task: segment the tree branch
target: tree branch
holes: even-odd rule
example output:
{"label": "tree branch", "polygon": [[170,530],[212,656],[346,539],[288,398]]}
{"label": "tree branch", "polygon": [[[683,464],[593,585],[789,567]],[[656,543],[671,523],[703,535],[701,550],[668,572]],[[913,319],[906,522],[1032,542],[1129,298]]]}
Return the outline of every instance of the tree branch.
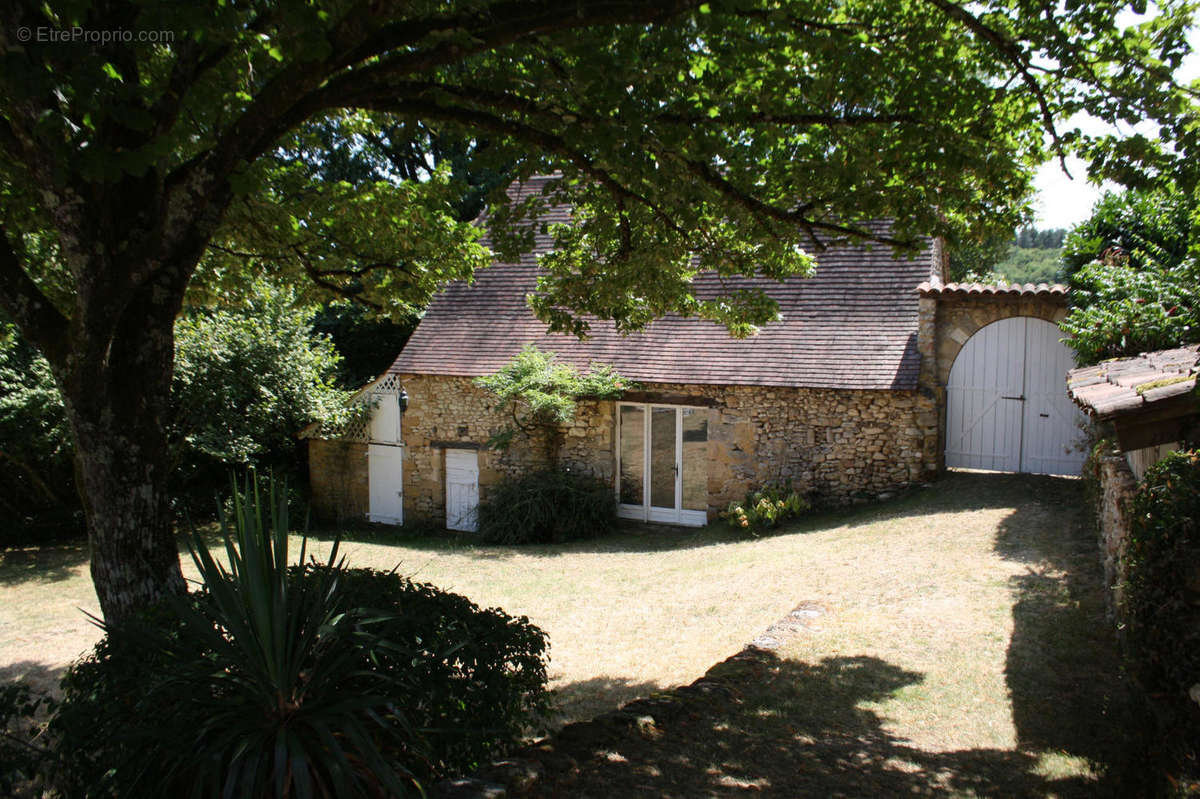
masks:
{"label": "tree branch", "polygon": [[0,448],[0,460],[6,461],[25,473],[35,488],[47,502],[53,505],[60,505],[61,501],[51,488],[32,466],[25,461],[5,451]]}
{"label": "tree branch", "polygon": [[[717,116],[670,113],[662,113],[652,116],[655,121],[694,127],[720,128],[765,125],[848,127],[899,124],[924,125],[927,120],[913,113],[844,113],[779,113],[763,111]],[[456,100],[491,111],[507,111],[561,121],[564,116],[572,116],[581,124],[603,124],[604,120],[590,115],[578,108],[552,109],[541,105],[534,99],[507,91],[477,86],[458,86],[437,82],[399,81],[389,84],[396,94],[408,97],[437,100],[428,96],[440,94],[452,97]]]}
{"label": "tree branch", "polygon": [[721,115],[714,118],[706,115],[660,114],[655,119],[688,126],[729,127],[744,127],[754,125],[849,127],[900,124],[925,125],[929,120],[910,113],[868,114],[864,113],[850,114],[782,113],[757,112],[730,116]]}
{"label": "tree branch", "polygon": [[1018,44],[985,24],[978,18],[963,8],[947,0],[926,0],[931,4],[953,19],[961,23],[969,30],[994,47],[1015,69],[1038,103],[1044,129],[1051,138],[1052,145],[1064,173],[1071,176],[1066,163],[1066,149],[1058,132],[1054,116],[1041,84],[1033,74],[1029,60]]}
{"label": "tree branch", "polygon": [[911,248],[915,241],[882,235],[856,227],[810,219],[804,215],[812,207],[810,202],[791,210],[781,209],[764,202],[740,189],[706,164],[670,154],[687,167],[690,172],[730,201],[748,211],[779,221],[800,226],[809,234],[810,240],[820,245],[821,250],[825,245],[815,236],[815,230],[859,240],[871,241],[899,248]]}
{"label": "tree branch", "polygon": [[644,206],[673,231],[682,235],[684,232],[661,207],[645,196],[636,192],[619,181],[608,171],[596,164],[589,155],[571,146],[563,136],[479,110],[443,105],[428,100],[396,98],[393,92],[391,96],[374,96],[345,98],[340,102],[368,109],[438,119],[512,137],[564,158],[613,194]]}
{"label": "tree branch", "polygon": [[29,155],[28,149],[6,119],[0,116],[0,146],[6,150],[13,161],[25,161]]}
{"label": "tree branch", "polygon": [[65,359],[69,324],[67,318],[59,312],[29,276],[21,265],[19,257],[10,244],[6,231],[0,225],[0,305],[16,323],[25,338],[35,345],[52,364],[61,365]]}
{"label": "tree branch", "polygon": [[[392,79],[463,60],[472,55],[507,45],[522,39],[576,28],[622,24],[652,24],[664,21],[701,5],[700,0],[596,0],[564,3],[559,0],[510,0],[492,5],[474,14],[419,23],[422,34],[418,39],[405,32],[403,43],[410,44],[435,32],[454,33],[453,40],[443,40],[429,48],[391,55],[368,67],[352,70],[353,80],[369,82],[373,79]],[[355,54],[360,60],[396,49],[397,43],[382,37],[372,48],[366,48]],[[398,29],[411,28],[416,24],[409,22]],[[472,42],[468,47],[459,42]]]}
{"label": "tree branch", "polygon": [[194,59],[180,59],[175,64],[165,89],[150,112],[156,120],[154,131],[155,136],[163,135],[170,130],[178,119],[183,106],[183,102],[189,90],[202,75],[220,63],[233,49],[228,45],[224,45]]}
{"label": "tree branch", "polygon": [[326,278],[324,273],[313,264],[300,246],[293,245],[291,250],[311,281],[336,295],[357,303],[373,311],[382,311],[384,306],[380,303],[372,301],[363,296],[361,292],[357,292],[350,289]]}

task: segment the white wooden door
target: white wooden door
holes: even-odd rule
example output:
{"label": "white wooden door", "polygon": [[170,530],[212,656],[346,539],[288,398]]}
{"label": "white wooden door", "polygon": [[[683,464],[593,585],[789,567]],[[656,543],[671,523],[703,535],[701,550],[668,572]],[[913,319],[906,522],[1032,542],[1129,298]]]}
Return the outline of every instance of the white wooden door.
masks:
{"label": "white wooden door", "polygon": [[1071,352],[1060,340],[1063,334],[1055,324],[1039,319],[1029,318],[1026,327],[1026,365],[1025,376],[1022,461],[1020,471],[1028,473],[1075,475],[1080,473],[1085,456],[1083,445],[1083,414],[1066,393],[1065,374],[1075,366]]}
{"label": "white wooden door", "polygon": [[473,450],[463,450],[447,449],[446,454],[446,499],[447,529],[460,531],[475,532],[478,526],[478,506],[479,502],[478,479],[479,474],[477,452]]}
{"label": "white wooden door", "polygon": [[373,392],[372,399],[374,406],[371,413],[369,429],[370,440],[374,442],[396,443],[401,441],[401,421],[397,396],[394,392]]}
{"label": "white wooden door", "polygon": [[991,470],[1057,474],[1078,474],[1084,455],[1078,445],[1080,438],[1079,413],[1066,395],[1065,374],[1074,365],[1069,350],[1059,340],[1061,334],[1055,325],[1037,318],[1015,317],[987,325],[969,339],[954,362],[947,387],[946,462],[948,466]]}
{"label": "white wooden door", "polygon": [[1008,471],[1019,471],[1020,458],[1024,361],[1024,317],[1000,320],[984,327],[969,339],[954,362],[947,386],[947,431],[946,462],[947,466]]}
{"label": "white wooden door", "polygon": [[398,525],[403,524],[403,448],[396,445],[368,444],[369,509],[368,516],[370,521]]}

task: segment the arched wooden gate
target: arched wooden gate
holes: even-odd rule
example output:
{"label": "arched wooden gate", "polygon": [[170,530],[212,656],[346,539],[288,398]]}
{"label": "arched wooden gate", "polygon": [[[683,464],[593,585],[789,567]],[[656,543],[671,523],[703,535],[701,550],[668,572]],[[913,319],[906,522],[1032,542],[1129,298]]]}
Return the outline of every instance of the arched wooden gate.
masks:
{"label": "arched wooden gate", "polygon": [[946,466],[1045,474],[1079,474],[1084,457],[1081,426],[1082,415],[1066,394],[1065,373],[1074,366],[1070,351],[1060,340],[1061,331],[1052,323],[1034,317],[1016,317],[998,320],[980,329],[966,343],[954,361],[947,384]]}

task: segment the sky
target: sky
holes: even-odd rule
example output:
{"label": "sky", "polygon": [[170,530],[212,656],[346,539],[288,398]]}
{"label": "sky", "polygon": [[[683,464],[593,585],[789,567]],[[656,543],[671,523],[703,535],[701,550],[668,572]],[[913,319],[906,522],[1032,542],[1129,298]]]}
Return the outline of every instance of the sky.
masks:
{"label": "sky", "polygon": [[1076,158],[1067,158],[1067,165],[1072,177],[1066,175],[1057,161],[1046,163],[1039,170],[1035,180],[1037,195],[1035,203],[1036,220],[1035,225],[1038,229],[1070,228],[1089,217],[1093,205],[1105,189],[1112,186],[1097,187],[1087,181],[1083,162]]}
{"label": "sky", "polygon": [[[1087,219],[1095,202],[1105,190],[1120,188],[1112,184],[1097,186],[1088,182],[1083,162],[1070,157],[1066,162],[1072,178],[1066,175],[1057,161],[1046,163],[1039,169],[1035,182],[1037,197],[1035,201],[1036,225],[1039,229],[1056,228],[1069,228]],[[1193,30],[1189,37],[1193,52],[1185,61],[1177,73],[1177,79],[1184,83],[1200,78],[1200,39],[1200,30]],[[1086,133],[1105,133],[1112,128],[1089,118],[1072,118],[1068,124],[1078,124]],[[1129,13],[1129,22],[1137,18]]]}

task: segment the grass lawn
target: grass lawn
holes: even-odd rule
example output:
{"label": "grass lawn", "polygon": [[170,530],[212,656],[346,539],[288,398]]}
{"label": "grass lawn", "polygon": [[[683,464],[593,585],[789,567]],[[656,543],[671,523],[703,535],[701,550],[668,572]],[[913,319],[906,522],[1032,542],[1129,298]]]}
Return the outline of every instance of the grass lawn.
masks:
{"label": "grass lawn", "polygon": [[[767,538],[743,540],[716,526],[699,531],[637,530],[597,541],[550,547],[483,547],[445,536],[343,544],[351,564],[389,568],[531,619],[550,633],[552,687],[558,690],[565,720],[586,718],[657,690],[693,681],[803,602],[825,610],[739,679],[733,698],[710,701],[708,714],[692,714],[657,736],[634,735],[615,748],[589,749],[578,756],[582,770],[568,792],[574,795],[709,795],[759,790],[778,795],[890,795],[893,789],[943,795],[1094,794],[1105,790],[1101,772],[1119,759],[1121,694],[1112,639],[1103,617],[1097,546],[1085,524],[1080,481],[1040,477],[958,473],[912,495],[881,505],[810,518]],[[0,677],[47,678],[96,639],[96,633],[76,607],[96,609],[81,547],[50,547],[0,555]],[[551,774],[546,791],[562,788]]]}
{"label": "grass lawn", "polygon": [[[534,795],[682,797],[763,794],[773,796],[1133,796],[1137,790],[1136,751],[1112,633],[1104,618],[1097,545],[1083,514],[1080,481],[1030,476],[955,474],[917,496],[876,508],[812,520],[750,546],[774,546],[775,559],[758,562],[765,583],[793,573],[796,587],[771,634],[779,645],[768,652],[749,652],[714,667],[701,685],[714,681],[718,690],[659,699],[663,720],[652,703],[636,703],[630,714],[649,713],[654,723],[629,724],[629,714],[571,730],[549,743],[546,777]],[[824,615],[784,615],[801,601],[805,610],[824,609]]]}

